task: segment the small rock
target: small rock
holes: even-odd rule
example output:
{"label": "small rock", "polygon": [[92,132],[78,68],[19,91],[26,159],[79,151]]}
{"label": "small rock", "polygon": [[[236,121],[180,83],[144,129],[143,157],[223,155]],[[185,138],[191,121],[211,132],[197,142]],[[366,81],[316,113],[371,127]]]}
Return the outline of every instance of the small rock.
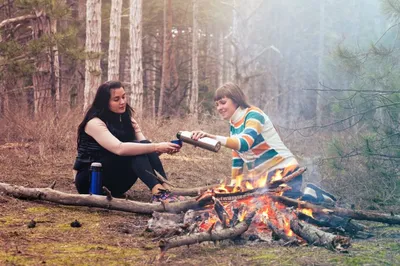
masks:
{"label": "small rock", "polygon": [[77,220],[76,220],[70,224],[72,226],[70,227],[74,227],[78,228],[82,226],[80,222]]}
{"label": "small rock", "polygon": [[36,221],[33,220],[33,219],[28,223],[27,227],[30,228],[34,228],[36,225]]}

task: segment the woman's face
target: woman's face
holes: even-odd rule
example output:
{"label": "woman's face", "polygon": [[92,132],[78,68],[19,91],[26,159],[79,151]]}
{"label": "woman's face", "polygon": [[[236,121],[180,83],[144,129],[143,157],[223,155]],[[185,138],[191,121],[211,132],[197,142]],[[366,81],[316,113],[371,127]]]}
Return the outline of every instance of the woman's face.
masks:
{"label": "woman's face", "polygon": [[122,88],[112,89],[110,90],[111,96],[109,102],[109,107],[110,111],[115,112],[113,113],[121,114],[125,112],[126,108],[126,96],[124,88],[120,87]]}
{"label": "woman's face", "polygon": [[222,118],[225,120],[229,120],[232,116],[238,107],[238,105],[231,99],[227,97],[224,97],[217,101],[216,102],[216,106],[217,110]]}

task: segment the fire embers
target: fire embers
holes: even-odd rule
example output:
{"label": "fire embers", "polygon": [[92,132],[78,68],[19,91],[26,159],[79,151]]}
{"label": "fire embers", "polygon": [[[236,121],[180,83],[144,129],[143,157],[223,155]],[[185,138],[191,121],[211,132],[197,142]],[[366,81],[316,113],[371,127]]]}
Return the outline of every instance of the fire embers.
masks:
{"label": "fire embers", "polygon": [[258,240],[270,242],[273,240],[283,240],[287,244],[297,244],[302,243],[300,239],[296,238],[294,233],[290,228],[290,219],[296,216],[291,209],[286,208],[283,204],[273,202],[269,197],[264,195],[265,196],[249,197],[238,200],[234,200],[224,204],[216,198],[214,198],[214,203],[213,210],[209,210],[209,217],[204,220],[200,220],[199,227],[200,232],[215,230],[220,230],[235,227],[238,223],[242,222],[248,213],[255,212],[252,222],[243,237],[249,240]]}
{"label": "fire embers", "polygon": [[291,167],[288,167],[281,171],[279,170],[275,172],[275,175],[269,177],[267,173],[258,175],[248,174],[245,179],[244,175],[239,175],[228,184],[223,184],[219,187],[214,189],[213,192],[227,198],[234,196],[237,197],[241,195],[241,193],[248,195],[248,193],[256,192],[260,192],[263,194],[267,192],[280,192],[281,194],[286,191],[291,190],[291,187],[287,185],[287,183],[304,173],[307,169],[304,167],[299,168],[290,174],[286,175],[287,173],[292,171],[295,166]]}

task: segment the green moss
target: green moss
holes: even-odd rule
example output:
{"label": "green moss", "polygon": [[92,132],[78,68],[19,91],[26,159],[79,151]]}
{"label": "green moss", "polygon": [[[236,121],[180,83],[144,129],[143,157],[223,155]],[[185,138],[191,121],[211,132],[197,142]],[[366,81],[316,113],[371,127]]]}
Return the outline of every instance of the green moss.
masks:
{"label": "green moss", "polygon": [[52,209],[45,207],[40,206],[36,207],[32,207],[28,208],[25,210],[27,213],[36,214],[46,214],[52,211]]}

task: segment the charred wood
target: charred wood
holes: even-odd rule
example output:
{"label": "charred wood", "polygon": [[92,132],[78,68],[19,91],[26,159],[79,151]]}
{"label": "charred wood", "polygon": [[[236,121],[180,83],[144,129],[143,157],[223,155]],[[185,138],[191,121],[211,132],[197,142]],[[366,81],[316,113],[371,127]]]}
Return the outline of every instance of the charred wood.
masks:
{"label": "charred wood", "polygon": [[299,242],[296,237],[292,237],[287,235],[284,231],[276,227],[271,221],[267,221],[268,228],[272,231],[272,236],[274,240],[278,240],[282,239],[285,243],[285,247],[287,245],[298,245],[299,243]]}
{"label": "charred wood", "polygon": [[222,204],[219,200],[214,197],[213,196],[214,204],[214,209],[218,217],[222,224],[223,228],[227,228],[229,223],[229,216],[227,212]]}
{"label": "charred wood", "polygon": [[301,222],[296,219],[290,220],[290,226],[293,231],[299,236],[305,240],[308,244],[316,246],[322,246],[326,248],[331,250],[342,251],[350,247],[350,238],[336,235],[329,233],[323,231],[309,224]]}
{"label": "charred wood", "polygon": [[295,178],[300,175],[304,173],[307,169],[306,167],[302,167],[300,168],[291,174],[286,176],[281,179],[275,180],[268,183],[267,187],[272,188],[277,188],[279,185],[287,183]]}
{"label": "charred wood", "polygon": [[386,214],[369,212],[365,211],[355,210],[350,210],[342,208],[334,208],[328,209],[308,202],[297,200],[282,196],[272,194],[268,194],[272,199],[282,203],[290,207],[311,209],[314,213],[335,215],[337,216],[350,218],[356,220],[365,220],[384,223],[389,224],[400,224],[400,216],[394,216]]}
{"label": "charred wood", "polygon": [[52,202],[65,205],[95,207],[121,211],[146,214],[150,214],[154,212],[165,212],[178,213],[186,211],[190,209],[198,209],[212,203],[212,197],[210,196],[197,200],[193,199],[185,201],[166,203],[147,203],[115,198],[111,198],[108,196],[81,194],[71,194],[62,192],[49,188],[28,188],[21,186],[10,185],[10,184],[0,182],[0,192],[9,196],[20,199],[35,200],[40,200]]}
{"label": "charred wood", "polygon": [[238,206],[234,206],[233,204],[232,211],[233,212],[232,219],[230,221],[230,227],[234,227],[239,221],[239,216],[242,212],[245,206],[243,203]]}
{"label": "charred wood", "polygon": [[235,238],[235,237],[239,236],[245,232],[249,227],[253,219],[255,212],[251,212],[245,219],[243,222],[239,223],[236,227],[232,228],[223,229],[218,231],[212,231],[206,232],[196,233],[186,236],[181,236],[170,239],[165,239],[160,241],[159,246],[161,250],[162,254],[166,252],[169,249],[181,246],[189,245],[203,242],[208,241],[216,241]]}

